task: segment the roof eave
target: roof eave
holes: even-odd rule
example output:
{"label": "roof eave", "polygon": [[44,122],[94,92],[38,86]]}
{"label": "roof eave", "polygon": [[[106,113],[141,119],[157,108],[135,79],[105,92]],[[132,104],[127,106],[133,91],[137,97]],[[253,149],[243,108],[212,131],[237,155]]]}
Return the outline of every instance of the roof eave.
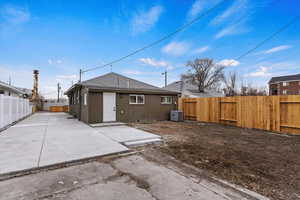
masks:
{"label": "roof eave", "polygon": [[165,90],[152,90],[142,89],[124,88],[119,88],[105,87],[87,86],[85,87],[88,87],[90,91],[113,91],[123,93],[141,93],[158,94],[169,94],[176,95],[181,94],[178,92],[171,91]]}
{"label": "roof eave", "polygon": [[82,86],[82,84],[78,83],[77,83],[73,85],[65,92],[63,93],[66,95],[67,95],[71,92],[74,90],[72,89],[74,89],[78,86]]}
{"label": "roof eave", "polygon": [[17,89],[17,88],[14,87],[9,85],[3,84],[0,85],[0,86],[5,87],[3,88],[7,88],[6,89],[19,94],[23,95],[26,93],[22,91]]}

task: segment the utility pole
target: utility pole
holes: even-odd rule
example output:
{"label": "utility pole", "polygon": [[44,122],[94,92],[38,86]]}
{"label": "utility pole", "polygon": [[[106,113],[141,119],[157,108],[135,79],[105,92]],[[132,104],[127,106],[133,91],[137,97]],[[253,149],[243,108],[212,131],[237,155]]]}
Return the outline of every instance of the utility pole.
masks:
{"label": "utility pole", "polygon": [[165,76],[165,88],[167,85],[167,70],[163,73],[161,74]]}
{"label": "utility pole", "polygon": [[9,76],[9,85],[11,85],[12,81],[11,80],[11,76]]}
{"label": "utility pole", "polygon": [[59,102],[60,94],[61,87],[59,82],[57,85],[57,102]]}
{"label": "utility pole", "polygon": [[83,72],[82,69],[80,69],[79,74],[79,82],[81,82]]}

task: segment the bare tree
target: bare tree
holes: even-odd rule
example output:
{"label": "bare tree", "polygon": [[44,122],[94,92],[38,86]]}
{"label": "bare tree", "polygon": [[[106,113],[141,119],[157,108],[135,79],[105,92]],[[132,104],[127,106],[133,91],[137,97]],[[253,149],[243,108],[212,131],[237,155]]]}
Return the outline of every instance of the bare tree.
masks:
{"label": "bare tree", "polygon": [[199,92],[204,93],[206,89],[211,88],[215,86],[223,79],[224,73],[223,74],[224,67],[222,66],[216,65],[213,60],[214,59],[210,59],[206,58],[207,59],[196,59],[193,61],[188,61],[187,66],[192,68],[190,69],[189,69],[187,73],[183,74],[182,75],[182,79],[187,81],[198,86],[198,88]]}
{"label": "bare tree", "polygon": [[265,96],[267,95],[267,91],[266,88],[262,87],[260,88],[256,88],[254,87],[250,84],[249,84],[246,86],[242,84],[241,88],[241,92],[240,95],[243,96]]}
{"label": "bare tree", "polygon": [[233,96],[237,95],[237,73],[235,72],[230,72],[227,77],[225,76],[224,75],[223,81],[225,85],[225,89],[224,87],[223,90],[226,96]]}

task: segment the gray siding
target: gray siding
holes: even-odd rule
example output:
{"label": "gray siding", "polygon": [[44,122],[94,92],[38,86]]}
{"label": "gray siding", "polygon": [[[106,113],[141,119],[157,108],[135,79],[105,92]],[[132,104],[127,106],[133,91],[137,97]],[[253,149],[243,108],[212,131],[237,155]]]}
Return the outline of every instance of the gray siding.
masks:
{"label": "gray siding", "polygon": [[[145,94],[145,104],[129,104],[129,94],[125,93],[117,93],[116,106],[117,109],[116,114],[117,121],[125,122],[148,121],[152,121],[169,120],[170,111],[177,108],[177,95],[167,95],[149,94]],[[74,116],[87,123],[99,123],[103,122],[103,96],[102,92],[92,92],[85,88],[82,88],[80,94],[80,104],[75,103],[70,105],[70,113]],[[172,104],[161,104],[161,96],[172,96],[173,100]],[[84,94],[87,94],[87,105],[84,105]],[[80,88],[74,90],[75,92]]]}
{"label": "gray siding", "polygon": [[133,104],[129,104],[129,94],[117,94],[117,121],[126,122],[146,121],[150,121],[169,120],[170,111],[176,109],[176,104],[174,104],[175,100],[177,103],[177,96],[173,96],[173,102],[172,104],[161,104],[160,100],[161,96],[172,96],[172,95],[150,95],[145,94],[145,104],[139,104],[141,105]]}
{"label": "gray siding", "polygon": [[89,92],[88,101],[89,106],[88,109],[89,123],[101,123],[103,120],[103,104],[102,93],[100,92]]}
{"label": "gray siding", "polygon": [[[81,91],[81,98],[80,103],[81,107],[81,111],[80,116],[81,114],[80,120],[84,122],[89,123],[89,118],[88,114],[89,112],[88,107],[89,109],[88,98],[89,98],[88,95],[88,89],[86,88],[82,88]],[[84,95],[87,94],[87,103],[88,104],[84,105]]]}

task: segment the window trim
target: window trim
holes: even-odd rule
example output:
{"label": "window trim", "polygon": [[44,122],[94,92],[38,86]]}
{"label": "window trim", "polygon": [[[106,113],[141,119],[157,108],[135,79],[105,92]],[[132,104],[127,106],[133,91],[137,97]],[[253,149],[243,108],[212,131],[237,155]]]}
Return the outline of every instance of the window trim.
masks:
{"label": "window trim", "polygon": [[[129,97],[129,104],[136,105],[144,105],[145,103],[145,95],[130,94]],[[143,97],[143,103],[138,103],[138,99],[137,101],[138,97],[139,96]],[[136,100],[136,102],[131,102],[131,97],[134,96]]]}
{"label": "window trim", "polygon": [[287,95],[288,91],[287,89],[284,89],[282,93],[284,94],[282,95]]}
{"label": "window trim", "polygon": [[172,96],[161,96],[161,98],[165,98],[166,99],[170,98],[171,101],[169,102],[162,102],[162,101],[159,103],[166,105],[168,105],[173,104],[173,100]]}
{"label": "window trim", "polygon": [[285,81],[284,80],[283,85],[284,87],[289,86],[289,82]]}

